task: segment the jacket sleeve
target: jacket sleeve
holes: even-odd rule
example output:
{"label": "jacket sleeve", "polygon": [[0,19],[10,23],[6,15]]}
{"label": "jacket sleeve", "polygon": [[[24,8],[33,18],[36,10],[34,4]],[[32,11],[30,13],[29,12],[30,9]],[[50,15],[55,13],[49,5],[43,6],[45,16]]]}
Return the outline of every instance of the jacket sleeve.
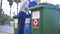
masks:
{"label": "jacket sleeve", "polygon": [[20,10],[21,11],[25,10],[25,7],[28,2],[27,0],[23,1],[22,1],[21,5]]}

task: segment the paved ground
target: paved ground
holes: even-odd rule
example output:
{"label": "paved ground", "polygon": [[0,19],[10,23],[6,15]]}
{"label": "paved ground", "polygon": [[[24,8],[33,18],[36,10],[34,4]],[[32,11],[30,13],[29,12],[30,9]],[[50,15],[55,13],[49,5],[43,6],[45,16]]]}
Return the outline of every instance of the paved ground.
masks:
{"label": "paved ground", "polygon": [[0,33],[1,34],[15,34],[13,33]]}
{"label": "paved ground", "polygon": [[12,26],[6,26],[8,25],[2,26],[0,24],[0,34],[13,34],[14,32],[14,27]]}

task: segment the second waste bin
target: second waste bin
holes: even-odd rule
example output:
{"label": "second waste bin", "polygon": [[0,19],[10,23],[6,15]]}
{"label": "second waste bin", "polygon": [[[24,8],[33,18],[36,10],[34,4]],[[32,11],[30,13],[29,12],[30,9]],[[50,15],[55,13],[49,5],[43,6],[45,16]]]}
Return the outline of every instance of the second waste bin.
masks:
{"label": "second waste bin", "polygon": [[41,3],[40,5],[30,8],[31,12],[32,12],[31,17],[32,21],[31,19],[32,23],[32,34],[58,34],[58,29],[59,17],[59,8],[54,5],[53,5],[49,3]]}

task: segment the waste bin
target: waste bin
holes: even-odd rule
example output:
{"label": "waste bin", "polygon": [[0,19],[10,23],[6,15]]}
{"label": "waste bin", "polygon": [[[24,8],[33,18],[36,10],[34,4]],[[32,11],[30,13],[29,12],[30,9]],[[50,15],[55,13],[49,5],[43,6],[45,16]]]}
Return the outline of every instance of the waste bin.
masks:
{"label": "waste bin", "polygon": [[32,21],[31,19],[32,23],[32,34],[58,34],[58,30],[56,29],[58,29],[59,17],[59,8],[52,4],[48,3],[41,3],[40,5],[32,7],[31,9],[30,7],[31,13],[32,11],[31,17]]}
{"label": "waste bin", "polygon": [[[60,14],[59,14],[59,28],[58,29],[59,30],[58,32],[58,34],[60,34]],[[60,12],[59,12],[60,13]]]}
{"label": "waste bin", "polygon": [[29,15],[26,15],[25,23],[24,30],[24,34],[31,34],[31,14],[27,14]]}

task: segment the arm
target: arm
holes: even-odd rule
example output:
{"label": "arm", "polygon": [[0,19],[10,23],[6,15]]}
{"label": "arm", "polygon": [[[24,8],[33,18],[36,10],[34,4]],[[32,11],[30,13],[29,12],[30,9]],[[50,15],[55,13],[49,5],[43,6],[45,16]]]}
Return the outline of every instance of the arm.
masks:
{"label": "arm", "polygon": [[20,10],[21,11],[25,10],[25,6],[28,2],[28,0],[26,0],[22,2]]}

